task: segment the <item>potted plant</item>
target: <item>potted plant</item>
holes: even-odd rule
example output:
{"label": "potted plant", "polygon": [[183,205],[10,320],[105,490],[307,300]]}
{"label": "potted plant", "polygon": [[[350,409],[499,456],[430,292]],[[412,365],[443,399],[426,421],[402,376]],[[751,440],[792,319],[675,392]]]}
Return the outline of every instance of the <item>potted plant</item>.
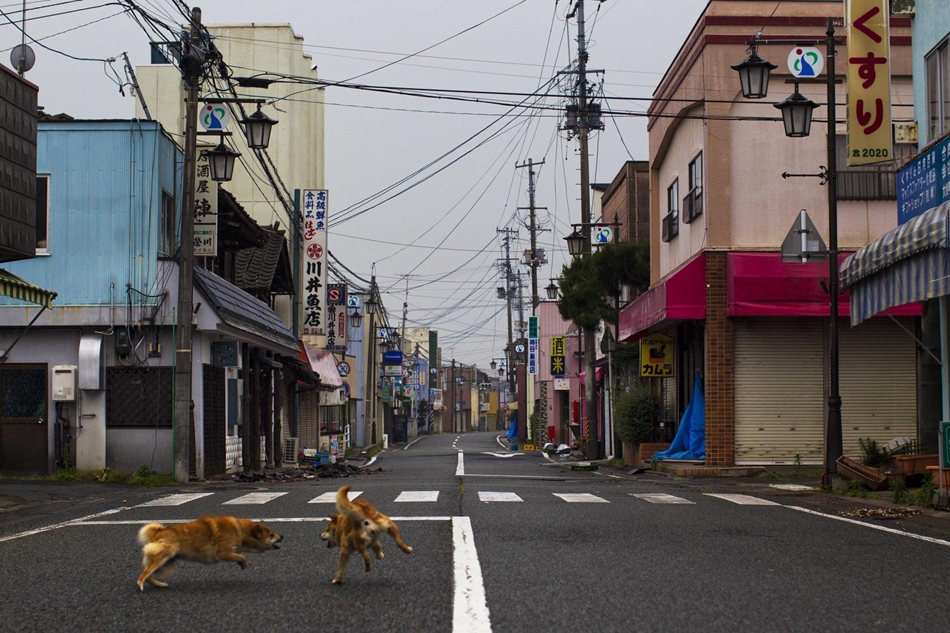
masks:
{"label": "potted plant", "polygon": [[661,404],[659,398],[653,394],[647,384],[636,382],[629,386],[628,390],[617,397],[614,403],[614,410],[616,431],[623,444],[624,461],[627,466],[636,467],[640,466],[639,452],[640,444],[649,440],[654,428],[655,422],[661,411]]}

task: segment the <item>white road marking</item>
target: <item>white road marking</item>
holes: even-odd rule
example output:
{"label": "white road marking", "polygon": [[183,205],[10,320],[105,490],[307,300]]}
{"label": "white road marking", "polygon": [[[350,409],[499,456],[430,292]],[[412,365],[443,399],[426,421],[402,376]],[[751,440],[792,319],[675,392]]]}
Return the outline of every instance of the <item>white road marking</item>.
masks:
{"label": "white road marking", "polygon": [[221,505],[260,505],[265,504],[275,499],[288,494],[287,492],[253,492],[237,498],[226,501]]}
{"label": "white road marking", "polygon": [[437,502],[439,491],[402,491],[398,497],[393,502]]}
{"label": "white road marking", "polygon": [[810,486],[797,484],[770,484],[769,487],[783,490],[794,491],[815,491],[819,488]]}
{"label": "white road marking", "polygon": [[458,455],[458,460],[457,465],[456,476],[464,476],[464,465],[463,452],[459,450]]}
{"label": "white road marking", "polygon": [[943,540],[916,534],[849,518],[831,515],[813,510],[796,506],[783,506],[790,509],[831,519],[849,523],[898,535],[944,546],[950,546],[950,541]]}
{"label": "white road marking", "polygon": [[745,505],[774,506],[779,506],[780,504],[770,501],[742,494],[730,494],[708,493],[703,493],[707,496],[718,498],[729,501],[736,504]]}
{"label": "white road marking", "polygon": [[3,537],[0,537],[0,542],[8,541],[20,538],[50,531],[78,524],[83,521],[94,519],[102,516],[106,516],[132,509],[130,505],[129,507],[122,507],[71,520],[48,526]]}
{"label": "white road marking", "polygon": [[605,499],[601,498],[592,494],[586,493],[552,493],[556,496],[569,503],[610,503]]}
{"label": "white road marking", "polygon": [[478,495],[481,502],[523,502],[523,499],[519,497],[516,493],[508,492],[479,492]]}
{"label": "white road marking", "polygon": [[213,494],[215,493],[190,493],[188,494],[173,494],[141,504],[135,507],[149,507],[172,506],[178,506]]}
{"label": "white road marking", "polygon": [[641,494],[633,494],[634,497],[656,504],[695,504],[691,501],[665,493],[643,493]]}
{"label": "white road marking", "polygon": [[[196,519],[183,519],[117,520],[97,520],[77,519],[77,520],[53,526],[47,529],[54,529],[58,527],[128,525],[143,525],[151,523],[170,524],[183,523]],[[312,523],[328,521],[328,517],[264,517],[262,518],[253,518],[249,520],[266,523]],[[392,516],[393,520],[401,522],[449,521],[453,518],[449,516],[404,517]],[[29,533],[23,533],[22,536],[28,536],[37,531]],[[18,536],[5,537],[7,540]],[[46,528],[38,531],[46,531]]]}
{"label": "white road marking", "polygon": [[[321,494],[308,502],[308,504],[322,503],[326,503],[330,504],[335,503],[336,491],[329,491]],[[362,491],[355,491],[351,490],[348,494],[348,499],[352,501],[362,494]]]}
{"label": "white road marking", "polygon": [[474,541],[470,517],[452,517],[453,537],[454,587],[453,633],[491,633],[490,613],[487,604],[482,574]]}
{"label": "white road marking", "polygon": [[505,458],[524,455],[524,453],[519,453],[515,452],[511,453],[491,452],[483,452],[483,454],[491,455],[496,457]]}
{"label": "white road marking", "polygon": [[425,436],[421,436],[410,442],[401,450],[405,450],[407,449],[415,443],[421,440]]}

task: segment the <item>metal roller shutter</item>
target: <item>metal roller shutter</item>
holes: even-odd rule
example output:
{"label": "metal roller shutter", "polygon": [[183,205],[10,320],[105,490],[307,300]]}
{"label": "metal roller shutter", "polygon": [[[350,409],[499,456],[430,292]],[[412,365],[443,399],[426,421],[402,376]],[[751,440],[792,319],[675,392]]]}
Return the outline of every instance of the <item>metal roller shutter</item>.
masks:
{"label": "metal roller shutter", "polygon": [[[862,455],[859,438],[872,438],[881,445],[897,437],[906,436],[917,439],[917,355],[915,340],[889,318],[880,317],[866,321],[853,329],[843,323],[840,332],[840,391],[842,399],[842,432],[844,454],[857,459]],[[899,319],[909,331],[914,332],[914,319]]]}
{"label": "metal roller shutter", "polygon": [[802,463],[820,464],[823,460],[824,433],[823,360],[823,332],[821,318],[738,318],[734,320],[735,384],[735,460],[739,465],[793,463],[796,455],[800,455]]}

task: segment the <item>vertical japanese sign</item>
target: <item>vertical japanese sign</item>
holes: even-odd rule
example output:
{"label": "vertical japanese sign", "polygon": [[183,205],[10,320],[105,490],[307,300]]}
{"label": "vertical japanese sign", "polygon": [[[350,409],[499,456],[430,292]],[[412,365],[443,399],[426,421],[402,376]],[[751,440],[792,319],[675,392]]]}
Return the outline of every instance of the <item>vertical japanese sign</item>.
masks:
{"label": "vertical japanese sign", "polygon": [[326,321],[326,340],[325,349],[338,352],[344,352],[346,348],[347,324],[347,289],[346,284],[327,284]]}
{"label": "vertical japanese sign", "polygon": [[539,333],[538,320],[538,316],[529,316],[528,336],[528,374],[538,374],[538,337]]}
{"label": "vertical japanese sign", "polygon": [[888,6],[887,0],[848,0],[846,17],[847,23],[848,146],[848,165],[859,165],[889,161],[892,157],[892,126],[891,122]]}
{"label": "vertical japanese sign", "polygon": [[218,207],[217,195],[218,191],[217,183],[211,180],[210,165],[208,157],[203,154],[205,148],[198,148],[196,162],[194,225],[194,256],[217,256],[216,246]]}
{"label": "vertical japanese sign", "polygon": [[551,338],[550,347],[550,371],[553,376],[564,376],[566,369],[566,337],[562,336],[555,336]]}
{"label": "vertical japanese sign", "polygon": [[327,190],[303,190],[303,219],[304,249],[302,278],[303,282],[304,311],[302,335],[322,335],[326,332],[327,274],[327,242],[328,194]]}

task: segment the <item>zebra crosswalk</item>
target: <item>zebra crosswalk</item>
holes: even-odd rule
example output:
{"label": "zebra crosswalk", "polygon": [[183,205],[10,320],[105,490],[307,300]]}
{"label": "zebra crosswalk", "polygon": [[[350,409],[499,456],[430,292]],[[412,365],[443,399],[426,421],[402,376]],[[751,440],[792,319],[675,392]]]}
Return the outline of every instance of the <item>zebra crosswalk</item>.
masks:
{"label": "zebra crosswalk", "polygon": [[[230,493],[181,493],[168,495],[140,504],[135,507],[176,507],[202,500],[216,502],[208,497],[217,496],[221,505],[265,505],[290,494],[287,490],[277,492],[253,492],[234,497],[227,498]],[[594,494],[574,492],[575,493],[549,493],[554,497],[566,503],[591,503],[608,504],[633,499],[654,504],[679,505],[695,505],[697,501],[667,493],[656,492],[642,493],[628,493],[618,498],[609,499]],[[720,500],[739,505],[754,506],[780,506],[781,504],[751,495],[722,493],[702,493],[701,497]],[[440,492],[435,490],[403,490],[393,499],[392,503],[438,503]],[[477,491],[477,499],[483,503],[522,503],[525,501],[518,493],[507,491]],[[308,500],[306,504],[335,504],[336,491],[328,491]],[[362,495],[364,491],[351,490],[348,496],[351,501]],[[532,502],[538,497],[531,497]]]}

